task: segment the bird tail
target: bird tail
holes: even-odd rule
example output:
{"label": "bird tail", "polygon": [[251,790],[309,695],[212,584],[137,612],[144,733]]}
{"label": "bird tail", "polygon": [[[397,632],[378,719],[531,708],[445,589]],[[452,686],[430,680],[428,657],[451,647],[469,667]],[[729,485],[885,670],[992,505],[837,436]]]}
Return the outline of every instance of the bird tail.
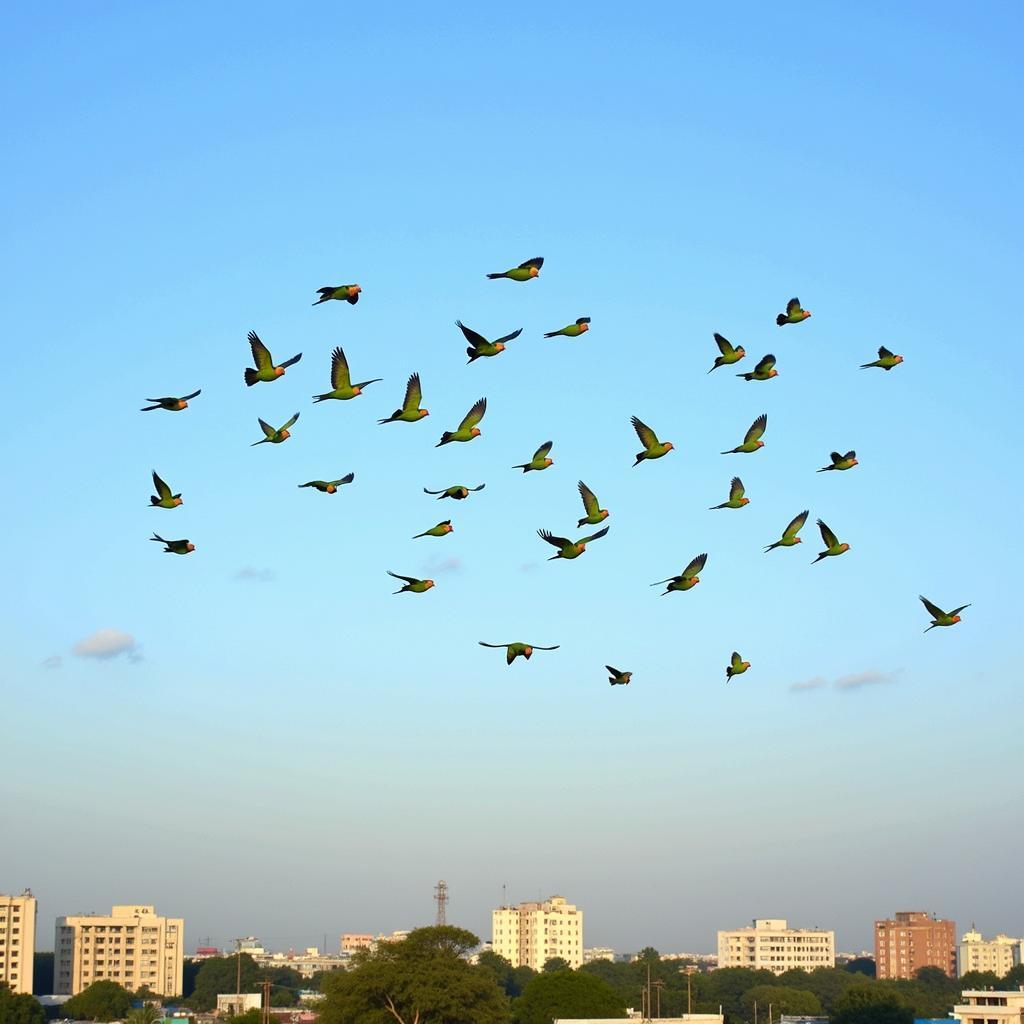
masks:
{"label": "bird tail", "polygon": [[244,374],[245,382],[247,386],[251,386],[255,384],[258,378],[257,371],[252,368],[246,368]]}
{"label": "bird tail", "polygon": [[831,466],[826,466],[828,467],[823,467],[816,471],[817,472],[822,472],[831,470],[834,468]]}
{"label": "bird tail", "polygon": [[442,435],[441,439],[435,447],[441,446],[447,443],[451,440],[452,434],[453,433],[445,431]]}
{"label": "bird tail", "polygon": [[506,271],[501,273],[490,273],[486,275],[487,279],[493,280],[503,278],[507,276]]}
{"label": "bird tail", "polygon": [[416,539],[427,536],[426,532],[415,535],[414,535],[412,539]]}
{"label": "bird tail", "polygon": [[468,363],[471,363],[479,357],[477,352],[475,348],[471,347],[467,347],[466,352],[469,357]]}
{"label": "bird tail", "polygon": [[937,625],[936,623],[933,623],[924,631],[925,633],[929,631]]}
{"label": "bird tail", "polygon": [[780,546],[780,542],[775,542],[765,547],[764,552],[766,553]]}
{"label": "bird tail", "polygon": [[155,506],[159,504],[159,498],[155,497],[156,496],[151,496],[150,499],[151,505]]}
{"label": "bird tail", "polygon": [[636,460],[633,465],[634,468],[641,463],[645,458],[647,453],[641,452],[636,455]]}
{"label": "bird tail", "polygon": [[878,364],[875,363],[870,363],[866,364],[861,364],[860,368],[871,368]]}
{"label": "bird tail", "polygon": [[379,419],[377,424],[385,424],[394,421],[394,417],[389,417],[387,418]]}
{"label": "bird tail", "polygon": [[753,374],[749,373],[739,373],[735,376],[741,377],[748,381],[752,380]]}
{"label": "bird tail", "polygon": [[551,338],[557,336],[562,332],[559,331],[544,333],[543,338]]}
{"label": "bird tail", "polygon": [[815,564],[820,561],[825,557],[826,557],[824,553],[823,554],[819,554],[816,558],[811,564]]}
{"label": "bird tail", "polygon": [[785,314],[779,314],[776,319],[776,324],[781,327],[787,322],[787,318]]}
{"label": "bird tail", "polygon": [[140,411],[151,411],[160,408],[159,404],[155,405],[140,408]]}
{"label": "bird tail", "polygon": [[316,403],[326,400],[329,397],[328,394],[323,394],[321,395],[312,396],[313,402]]}
{"label": "bird tail", "polygon": [[522,464],[516,465],[510,468],[518,468],[522,469],[524,473],[528,471],[528,464]]}

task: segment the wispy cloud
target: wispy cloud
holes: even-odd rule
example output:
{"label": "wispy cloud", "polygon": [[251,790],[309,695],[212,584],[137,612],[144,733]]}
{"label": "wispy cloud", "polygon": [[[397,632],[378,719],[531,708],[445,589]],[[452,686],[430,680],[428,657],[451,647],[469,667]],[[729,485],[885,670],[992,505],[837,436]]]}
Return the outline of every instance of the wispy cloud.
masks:
{"label": "wispy cloud", "polygon": [[53,655],[46,658],[40,663],[40,667],[49,670],[59,669],[63,663],[63,658],[59,655]]}
{"label": "wispy cloud", "polygon": [[853,690],[868,686],[893,683],[898,672],[884,672],[872,669],[853,674],[843,676],[836,679],[833,685],[836,689],[847,690]]}
{"label": "wispy cloud", "polygon": [[528,562],[520,565],[519,570],[524,573],[532,573],[537,571],[540,567],[540,563],[536,562]]}
{"label": "wispy cloud", "polygon": [[827,680],[823,677],[817,676],[802,682],[797,682],[790,685],[789,689],[794,692],[800,692],[818,689],[827,685]]}
{"label": "wispy cloud", "polygon": [[241,582],[264,583],[272,582],[276,579],[276,575],[274,571],[269,569],[262,569],[250,566],[245,566],[237,570],[233,577],[235,581]]}
{"label": "wispy cloud", "polygon": [[459,573],[462,569],[462,563],[459,558],[452,556],[442,559],[432,558],[425,565],[423,571],[426,577],[430,577],[448,574]]}
{"label": "wispy cloud", "polygon": [[130,634],[111,628],[104,628],[96,631],[76,643],[73,648],[73,652],[76,656],[101,660],[111,660],[123,654],[132,662],[141,660],[141,655],[138,650],[134,637]]}

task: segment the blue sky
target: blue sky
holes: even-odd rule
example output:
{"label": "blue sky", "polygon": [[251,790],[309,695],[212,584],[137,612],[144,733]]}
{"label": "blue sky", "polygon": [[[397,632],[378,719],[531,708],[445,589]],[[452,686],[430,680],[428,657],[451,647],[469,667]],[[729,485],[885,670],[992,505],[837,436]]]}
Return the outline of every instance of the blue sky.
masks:
{"label": "blue sky", "polygon": [[[0,777],[0,802],[17,823],[0,867],[0,890],[32,886],[41,898],[39,948],[50,945],[53,915],[142,900],[186,918],[189,943],[255,932],[278,948],[428,922],[435,879],[452,885],[451,917],[487,935],[492,904],[561,892],[586,910],[586,944],[712,949],[715,929],[770,915],[836,929],[841,948],[866,946],[873,918],[914,907],[1020,934],[1023,907],[1008,882],[1024,837],[1019,762],[1020,669],[1009,641],[1019,627],[1016,460],[1020,263],[1019,6],[993,3],[969,18],[954,4],[814,8],[740,3],[718,12],[659,3],[488,7],[458,4],[292,14],[264,5],[19,9],[8,16],[4,250],[6,595],[0,670],[8,761],[29,767]],[[582,477],[611,511],[610,533],[575,564],[550,563],[536,529],[573,532]],[[778,361],[779,379],[749,384],[712,365],[714,331]],[[312,406],[341,343],[357,378],[384,377],[356,401]],[[281,358],[304,355],[280,382],[244,388],[250,328]],[[456,318],[490,336],[525,330],[501,357],[466,366]],[[414,369],[423,374],[425,423],[382,427]],[[635,413],[677,446],[665,460],[633,469]],[[490,401],[480,440],[433,449],[480,394]],[[708,551],[700,586],[663,599],[648,585]],[[72,653],[99,629],[125,632],[135,647],[106,660]],[[562,644],[511,669],[477,640]],[[929,632],[918,592],[947,607],[972,602],[960,627]],[[765,449],[755,455],[722,457],[761,411],[770,416]],[[138,413],[145,397],[204,389],[185,414]],[[802,508],[813,514],[800,549],[761,552]],[[540,280],[521,285],[483,277],[538,254],[547,259]],[[853,550],[813,567],[819,514]],[[275,424],[302,411],[287,445],[253,448],[260,416]],[[147,509],[151,468],[186,498],[175,512]],[[319,285],[359,281],[363,301],[310,308]],[[438,580],[431,594],[394,597],[386,569]],[[832,449],[856,448],[862,464],[849,474],[814,474]],[[741,512],[711,512],[738,471],[752,503]],[[550,437],[556,465],[543,475],[511,471]],[[294,485],[351,471],[356,483],[331,498]],[[466,503],[434,502],[421,489],[486,482]],[[907,357],[894,373],[859,371],[881,343]],[[773,317],[796,294],[815,316],[779,331]],[[189,559],[161,555],[151,530],[197,543]],[[586,314],[593,330],[577,342],[540,336]],[[727,689],[723,669],[736,648],[754,667]],[[457,531],[443,540],[409,538],[450,515]],[[604,663],[634,670],[633,686],[609,689]]]}

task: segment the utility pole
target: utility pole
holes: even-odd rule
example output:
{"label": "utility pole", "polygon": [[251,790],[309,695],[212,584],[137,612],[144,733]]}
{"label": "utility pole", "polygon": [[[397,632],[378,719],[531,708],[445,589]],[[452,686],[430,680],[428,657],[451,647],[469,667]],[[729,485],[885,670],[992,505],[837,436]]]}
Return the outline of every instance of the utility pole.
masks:
{"label": "utility pole", "polygon": [[660,1001],[661,992],[664,987],[665,983],[662,979],[657,979],[652,983],[656,991],[656,1017],[661,1018]]}
{"label": "utility pole", "polygon": [[[237,937],[234,941],[236,942],[236,995],[240,997],[241,991],[241,963],[240,959],[242,939]],[[240,1006],[240,1001],[238,1005]]]}
{"label": "utility pole", "polygon": [[680,968],[680,971],[686,975],[687,981],[687,1012],[688,1016],[692,1014],[692,1001],[691,978],[694,973],[699,969],[693,964]]}
{"label": "utility pole", "polygon": [[446,881],[440,880],[434,888],[434,898],[437,905],[436,919],[435,923],[438,927],[446,925],[446,906],[448,899],[448,887]]}
{"label": "utility pole", "polygon": [[262,1024],[270,1024],[271,982],[267,977],[262,983],[263,996],[262,1001]]}

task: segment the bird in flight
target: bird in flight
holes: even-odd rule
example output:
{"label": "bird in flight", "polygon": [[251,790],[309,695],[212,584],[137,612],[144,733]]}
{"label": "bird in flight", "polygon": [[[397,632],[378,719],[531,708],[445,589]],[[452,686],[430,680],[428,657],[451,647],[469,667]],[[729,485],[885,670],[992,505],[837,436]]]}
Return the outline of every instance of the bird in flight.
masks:
{"label": "bird in flight", "polygon": [[157,507],[165,509],[172,509],[182,504],[183,500],[180,494],[172,494],[171,489],[158,475],[155,471],[152,471],[152,478],[157,494],[150,497],[151,507]]}
{"label": "bird in flight", "polygon": [[840,543],[832,530],[819,518],[817,522],[826,550],[818,554],[812,565],[826,557],[831,557],[838,556],[848,551],[851,546],[847,543]]}
{"label": "bird in flight", "polygon": [[354,479],[354,473],[351,472],[340,479],[330,481],[318,480],[313,480],[297,486],[301,488],[313,488],[322,493],[335,494],[339,487],[352,483]]}
{"label": "bird in flight", "polygon": [[790,547],[803,542],[798,535],[805,524],[809,514],[809,510],[805,510],[794,518],[784,530],[781,539],[765,547],[765,553],[780,546]]}
{"label": "bird in flight", "polygon": [[884,346],[880,346],[878,350],[878,359],[868,363],[862,364],[860,368],[869,368],[876,367],[888,371],[892,369],[904,361],[904,357],[893,353]]}
{"label": "bird in flight", "polygon": [[149,540],[166,545],[164,548],[164,553],[173,553],[179,555],[187,555],[195,550],[195,545],[187,539],[172,540],[168,540],[154,533],[153,537]]}
{"label": "bird in flight", "polygon": [[254,446],[265,443],[279,444],[288,439],[291,435],[289,429],[298,419],[301,414],[297,412],[284,424],[279,428],[276,429],[263,420],[258,418],[258,422],[265,436],[264,438],[250,445]]}
{"label": "bird in flight", "polygon": [[516,465],[510,468],[518,468],[522,469],[524,473],[532,471],[542,471],[550,467],[553,463],[553,459],[549,458],[548,455],[553,445],[553,441],[546,441],[536,450],[532,458],[528,463]]}
{"label": "bird in flight", "polygon": [[609,665],[605,665],[605,669],[610,673],[609,684],[613,686],[618,685],[629,685],[633,673],[630,671],[621,671],[616,669]]}
{"label": "bird in flight", "polygon": [[747,355],[743,346],[734,346],[723,336],[716,332],[713,336],[721,354],[716,358],[712,367],[708,372],[709,374],[721,366],[735,364]]}
{"label": "bird in flight", "polygon": [[794,297],[788,301],[785,314],[779,314],[776,318],[776,324],[780,327],[787,324],[794,324],[802,322],[812,315],[810,311],[802,308],[799,299]]}
{"label": "bird in flight", "polygon": [[580,317],[572,324],[555,331],[545,333],[543,338],[552,338],[558,336],[562,336],[570,338],[577,338],[588,331],[591,321],[591,317]]}
{"label": "bird in flight", "polygon": [[739,477],[733,477],[730,486],[729,499],[725,502],[716,506],[711,507],[711,510],[724,509],[739,509],[749,503],[749,499],[745,497],[745,491],[743,483]]}
{"label": "bird in flight", "polygon": [[302,356],[301,352],[280,364],[275,365],[270,352],[254,331],[249,331],[248,336],[255,368],[245,368],[244,377],[247,386],[252,386],[258,382],[271,382],[284,375],[286,368],[295,364],[301,360]]}
{"label": "bird in flight", "polygon": [[168,411],[181,411],[188,407],[188,402],[201,394],[201,388],[192,393],[181,397],[172,397],[150,398],[145,400],[153,404],[143,408],[139,411],[151,411],[157,409],[162,409]]}
{"label": "bird in flight", "polygon": [[456,430],[443,432],[440,440],[435,447],[439,447],[452,442],[467,442],[482,435],[478,425],[486,412],[487,406],[487,399],[482,397],[474,404],[465,416]]}
{"label": "bird in flight", "polygon": [[436,495],[438,500],[446,498],[450,498],[454,500],[463,500],[467,498],[471,492],[478,492],[484,489],[485,484],[481,484],[476,487],[470,488],[463,485],[454,485],[441,490],[431,490],[424,488],[424,492],[431,495]]}
{"label": "bird in flight", "polygon": [[949,612],[945,612],[932,602],[923,596],[918,596],[932,617],[932,622],[924,632],[936,627],[949,627],[961,622],[960,612],[972,605],[968,604],[958,607]]}
{"label": "bird in flight", "polygon": [[500,279],[505,278],[520,282],[528,281],[537,277],[544,262],[544,258],[535,258],[528,260],[516,267],[504,272],[487,274],[487,279]]}
{"label": "bird in flight", "polygon": [[845,471],[859,464],[854,450],[850,450],[844,454],[834,451],[830,453],[831,464],[821,468],[815,472],[836,471]]}
{"label": "bird in flight", "polygon": [[402,407],[396,410],[390,417],[378,420],[379,424],[394,422],[415,422],[429,415],[429,410],[420,407],[422,399],[422,391],[420,379],[418,372],[410,375],[408,380]]}
{"label": "bird in flight", "polygon": [[766,354],[756,365],[752,372],[736,374],[736,376],[741,377],[747,381],[765,381],[778,376],[778,372],[775,368],[776,358],[771,354]]}
{"label": "bird in flight", "polygon": [[453,528],[451,520],[446,520],[437,524],[433,527],[419,534],[414,535],[413,539],[425,537],[434,537],[436,538],[443,537],[453,532]]}
{"label": "bird in flight", "polygon": [[365,381],[352,385],[351,380],[349,366],[343,349],[338,345],[332,352],[331,371],[331,378],[332,390],[323,394],[313,396],[313,402],[319,402],[329,400],[349,400],[360,395],[365,387],[382,379],[378,378]]}
{"label": "bird in flight", "polygon": [[357,303],[362,290],[360,285],[355,284],[336,286],[328,286],[317,289],[319,296],[318,300],[313,303],[314,306],[330,300],[341,300],[353,305]]}
{"label": "bird in flight", "polygon": [[394,578],[399,580],[404,581],[404,585],[397,591],[392,593],[399,594],[405,592],[420,594],[424,593],[435,586],[434,581],[429,579],[422,580],[417,578],[404,576],[387,570],[388,574]]}
{"label": "bird in flight", "polygon": [[719,454],[748,453],[753,453],[765,445],[761,438],[767,428],[767,414],[761,414],[751,425],[745,435],[743,443],[735,448]]}
{"label": "bird in flight", "polygon": [[609,510],[601,509],[597,498],[591,490],[583,481],[578,481],[578,488],[586,514],[577,524],[578,528],[584,525],[597,525],[609,516]]}
{"label": "bird in flight", "polygon": [[703,569],[707,560],[707,553],[702,553],[695,557],[678,576],[671,577],[651,584],[653,586],[668,584],[666,591],[660,596],[665,596],[674,591],[687,591],[700,582],[699,574]]}
{"label": "bird in flight", "polygon": [[560,550],[556,555],[552,556],[547,560],[564,559],[570,560],[577,558],[585,552],[587,544],[603,537],[610,531],[608,526],[594,534],[581,538],[574,542],[567,538],[552,535],[549,531],[542,529],[538,531],[538,535],[548,543]]}
{"label": "bird in flight", "polygon": [[560,645],[542,646],[527,644],[518,642],[506,644],[493,644],[480,641],[478,645],[490,648],[499,649],[506,648],[506,664],[510,665],[519,657],[529,660],[535,650],[542,650],[547,651],[559,649]]}
{"label": "bird in flight", "polygon": [[634,415],[630,420],[640,441],[644,446],[644,450],[635,456],[634,467],[646,460],[651,460],[661,458],[675,447],[672,442],[660,442],[654,431]]}
{"label": "bird in flight", "polygon": [[743,660],[737,651],[732,652],[730,665],[726,669],[727,684],[732,677],[745,673],[750,667],[751,662]]}
{"label": "bird in flight", "polygon": [[481,357],[493,357],[505,350],[507,343],[517,338],[522,332],[522,328],[499,338],[492,342],[473,330],[467,327],[460,321],[456,321],[456,324],[462,332],[469,346],[466,350],[469,364]]}

